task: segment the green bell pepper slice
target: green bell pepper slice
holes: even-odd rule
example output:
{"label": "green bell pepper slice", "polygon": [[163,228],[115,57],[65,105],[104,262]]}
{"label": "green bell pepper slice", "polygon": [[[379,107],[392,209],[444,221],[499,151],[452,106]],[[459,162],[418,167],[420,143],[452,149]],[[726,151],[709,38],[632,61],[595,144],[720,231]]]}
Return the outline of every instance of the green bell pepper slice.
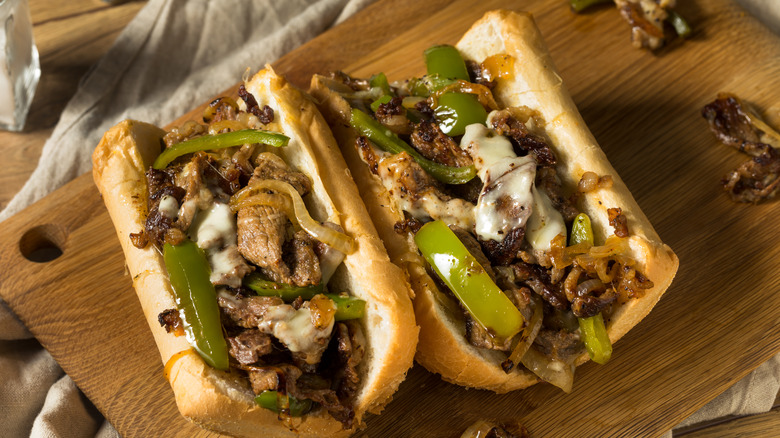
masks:
{"label": "green bell pepper slice", "polygon": [[219,309],[215,289],[210,280],[210,269],[205,254],[193,241],[187,240],[178,245],[165,244],[163,250],[165,264],[174,293],[176,303],[180,313],[187,339],[208,365],[221,370],[227,370],[229,362],[227,345],[223,335]]}
{"label": "green bell pepper slice", "polygon": [[476,123],[485,124],[488,115],[485,109],[479,101],[477,97],[472,94],[458,93],[446,93],[438,97],[434,113],[442,132],[450,136],[464,135],[466,126]]}
{"label": "green bell pepper slice", "polygon": [[395,154],[402,152],[406,152],[428,173],[436,179],[447,184],[460,184],[468,182],[476,176],[476,169],[474,165],[459,167],[453,167],[439,164],[424,157],[395,134],[363,111],[352,108],[349,124],[361,134],[365,136],[380,148],[385,151]]}
{"label": "green bell pepper slice", "polygon": [[[321,284],[302,287],[281,283],[274,282],[263,278],[260,274],[253,273],[245,277],[243,284],[254,291],[261,296],[276,296],[281,298],[286,302],[290,302],[296,299],[300,296],[305,300],[310,300],[316,295],[324,293],[324,286]],[[335,303],[336,309],[334,316],[335,321],[339,321],[360,318],[364,315],[365,311],[366,302],[358,298],[346,295],[332,294],[323,294]]]}
{"label": "green bell pepper slice", "polygon": [[457,49],[450,45],[437,45],[425,50],[424,55],[427,72],[429,76],[436,76],[447,79],[471,81],[464,61]]}
{"label": "green bell pepper slice", "polygon": [[502,339],[508,339],[520,332],[524,324],[524,317],[502,290],[495,284],[486,271],[443,221],[434,221],[425,224],[417,233],[414,239],[421,253],[438,275],[451,290],[477,322],[487,329],[492,335]]}
{"label": "green bell pepper slice", "polygon": [[309,399],[298,399],[292,396],[280,394],[276,391],[264,391],[255,397],[255,403],[262,407],[270,410],[278,414],[279,413],[285,411],[289,412],[289,415],[293,417],[299,417],[306,414],[312,409],[314,402]]}
{"label": "green bell pepper slice", "polygon": [[575,245],[584,242],[586,242],[593,247],[594,240],[591,223],[589,217],[584,213],[580,213],[575,218],[572,224],[572,228],[569,240],[569,245]]}
{"label": "green bell pepper slice", "polygon": [[571,9],[575,12],[580,12],[592,6],[599,4],[608,3],[612,3],[614,0],[570,0],[570,5]]}
{"label": "green bell pepper slice", "polygon": [[667,12],[667,20],[673,27],[676,33],[682,38],[686,38],[690,36],[692,32],[692,30],[688,22],[683,17],[673,10],[669,9]]}
{"label": "green bell pepper slice", "polygon": [[[598,314],[587,318],[578,318],[581,337],[592,360],[600,364],[606,363],[611,358],[612,346],[610,340],[607,334],[602,314]],[[586,242],[592,246],[594,241],[590,218],[584,213],[580,213],[573,221],[571,234],[569,240],[569,245],[575,245],[584,242]]]}
{"label": "green bell pepper slice", "polygon": [[170,162],[183,155],[200,151],[219,149],[246,144],[262,143],[277,147],[282,147],[287,145],[290,138],[282,134],[268,131],[251,129],[242,130],[212,135],[205,135],[181,142],[173,145],[162,152],[154,161],[153,167],[158,170],[165,168]]}
{"label": "green bell pepper slice", "polygon": [[380,97],[376,100],[370,104],[370,107],[373,112],[376,112],[381,104],[385,104],[390,102],[392,100],[392,96],[385,94]]}
{"label": "green bell pepper slice", "polygon": [[581,337],[592,360],[597,363],[604,364],[611,358],[612,346],[606,330],[605,324],[601,312],[591,317],[585,318],[578,318],[579,322]]}
{"label": "green bell pepper slice", "polygon": [[293,301],[300,296],[308,300],[316,295],[324,292],[324,286],[320,284],[302,287],[281,283],[274,282],[266,279],[257,273],[251,273],[244,278],[243,285],[255,291],[258,295],[265,296],[276,296],[281,298],[287,302]]}

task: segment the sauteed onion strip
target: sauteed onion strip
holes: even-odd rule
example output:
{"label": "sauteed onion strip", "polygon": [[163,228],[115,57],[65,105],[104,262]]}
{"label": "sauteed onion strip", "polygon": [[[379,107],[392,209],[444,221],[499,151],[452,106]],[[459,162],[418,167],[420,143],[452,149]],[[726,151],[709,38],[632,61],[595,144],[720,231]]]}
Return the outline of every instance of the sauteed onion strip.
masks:
{"label": "sauteed onion strip", "polygon": [[[293,223],[298,225],[316,239],[345,254],[351,254],[355,249],[356,243],[351,237],[322,225],[311,217],[301,196],[293,186],[286,182],[275,180],[261,180],[240,190],[231,197],[230,204],[231,208],[236,211],[243,207],[251,205],[271,205],[283,211]],[[266,193],[267,189],[278,193],[279,195]]]}

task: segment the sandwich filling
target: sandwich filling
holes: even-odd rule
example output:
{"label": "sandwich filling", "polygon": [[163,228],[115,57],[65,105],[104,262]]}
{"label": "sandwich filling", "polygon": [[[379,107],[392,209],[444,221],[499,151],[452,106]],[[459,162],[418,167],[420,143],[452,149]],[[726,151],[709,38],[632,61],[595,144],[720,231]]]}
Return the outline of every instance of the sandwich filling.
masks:
{"label": "sandwich filling", "polygon": [[[208,364],[238,378],[260,406],[278,412],[281,419],[292,427],[291,417],[322,409],[347,428],[352,428],[354,399],[360,384],[360,368],[367,343],[359,323],[366,303],[352,296],[334,280],[346,254],[353,250],[354,243],[337,224],[312,218],[306,203],[313,189],[310,177],[284,161],[271,140],[254,139],[257,132],[284,143],[297,141],[272,132],[281,130],[271,105],[262,105],[241,85],[240,104],[229,98],[220,98],[211,103],[204,115],[205,124],[189,122],[168,132],[164,139],[166,150],[146,174],[148,193],[148,212],[144,230],[130,237],[139,249],[151,245],[164,254],[178,308],[160,313],[159,321],[170,332],[185,336]],[[159,161],[168,153],[175,157],[168,163]],[[179,153],[191,146],[197,151]]]}
{"label": "sandwich filling", "polygon": [[455,317],[463,322],[466,341],[478,351],[489,350],[503,352],[504,359],[496,362],[507,373],[520,366],[567,391],[571,388],[575,360],[586,352],[601,364],[607,360],[612,349],[605,328],[617,306],[639,296],[654,285],[630,259],[628,221],[619,206],[610,206],[609,214],[614,233],[601,242],[594,242],[589,219],[577,206],[582,193],[611,187],[611,176],[585,172],[577,188],[565,189],[557,173],[558,158],[545,131],[545,119],[528,107],[499,108],[491,91],[502,81],[512,80],[514,59],[507,55],[494,55],[482,62],[464,61],[452,46],[437,46],[426,51],[427,76],[390,84],[382,73],[364,81],[338,71],[320,79],[351,106],[345,121],[359,132],[354,148],[393,200],[393,209],[404,214],[394,229],[414,243],[427,263],[426,267],[443,295],[436,300],[455,304],[444,308],[462,309]]}

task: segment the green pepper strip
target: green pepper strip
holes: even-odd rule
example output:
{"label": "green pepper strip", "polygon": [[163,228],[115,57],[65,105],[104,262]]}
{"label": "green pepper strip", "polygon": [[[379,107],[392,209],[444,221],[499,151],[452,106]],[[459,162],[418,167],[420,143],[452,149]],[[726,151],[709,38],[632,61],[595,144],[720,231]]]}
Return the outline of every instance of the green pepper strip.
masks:
{"label": "green pepper strip", "polygon": [[210,280],[210,269],[206,257],[194,242],[187,240],[181,244],[175,246],[168,244],[164,245],[163,254],[166,267],[184,327],[187,339],[194,348],[209,365],[220,370],[228,370],[228,352],[226,342],[223,335],[218,304],[215,289]]}
{"label": "green pepper strip", "polygon": [[380,97],[376,100],[370,104],[370,107],[373,112],[376,112],[381,104],[385,104],[390,102],[392,98],[392,96],[385,94]]}
{"label": "green pepper strip", "polygon": [[[606,363],[611,356],[612,346],[608,336],[602,315],[598,314],[587,318],[578,318],[581,337],[592,360],[600,364]],[[570,246],[585,242],[593,245],[594,239],[590,219],[585,213],[580,213],[574,220],[569,241]]]}
{"label": "green pepper strip", "polygon": [[576,12],[580,12],[587,8],[591,7],[591,6],[608,2],[610,3],[614,0],[570,0],[570,6],[572,10]]}
{"label": "green pepper strip", "polygon": [[153,167],[159,170],[164,168],[175,159],[183,155],[199,151],[219,149],[246,144],[262,143],[277,147],[282,147],[287,145],[289,141],[289,137],[278,133],[268,131],[249,129],[230,132],[213,135],[205,135],[178,143],[168,148],[160,154],[154,162]]}
{"label": "green pepper strip", "polygon": [[457,49],[450,45],[437,45],[425,50],[424,55],[427,72],[429,76],[437,76],[449,79],[470,81],[469,75],[464,61]]}
{"label": "green pepper strip", "polygon": [[512,302],[492,280],[485,270],[469,252],[463,244],[443,221],[434,221],[426,224],[415,234],[415,241],[423,256],[472,316],[493,335],[505,340],[514,336],[523,328],[524,318]]}
{"label": "green pepper strip", "polygon": [[321,284],[311,286],[301,287],[271,281],[263,278],[258,273],[252,273],[245,277],[244,281],[244,285],[255,291],[258,295],[265,296],[277,296],[288,302],[292,301],[300,296],[307,300],[318,294],[323,293],[324,289],[323,285]]}
{"label": "green pepper strip", "polygon": [[601,312],[591,317],[585,318],[578,318],[579,322],[581,337],[592,360],[600,364],[604,364],[610,359],[612,351],[612,346],[606,330],[604,321]]}
{"label": "green pepper strip", "polygon": [[571,234],[569,240],[569,246],[585,242],[593,246],[594,241],[590,219],[585,213],[579,213],[574,220],[572,226]]}
{"label": "green pepper strip", "polygon": [[[286,302],[291,302],[300,296],[306,300],[312,299],[315,295],[323,293],[324,289],[322,284],[304,287],[300,287],[287,284],[279,283],[264,279],[258,273],[252,273],[245,278],[244,285],[255,291],[262,296],[277,296]],[[360,318],[364,315],[366,302],[358,298],[344,295],[332,294],[324,294],[336,304],[335,321],[339,321]]]}
{"label": "green pepper strip", "polygon": [[466,126],[474,123],[485,124],[488,115],[485,109],[474,94],[451,93],[447,93],[440,96],[437,100],[437,104],[434,113],[439,123],[442,132],[450,136],[464,135]]}
{"label": "green pepper strip", "polygon": [[[312,400],[308,399],[302,399],[300,400],[292,396],[280,394],[276,391],[264,391],[255,397],[255,403],[262,407],[270,410],[278,414],[283,411],[287,410],[292,417],[299,417],[309,412],[314,404]],[[283,407],[285,404],[289,404],[288,408]],[[285,398],[287,399],[287,403],[285,403]]]}
{"label": "green pepper strip", "polygon": [[453,167],[440,164],[427,159],[418,152],[381,124],[359,109],[352,109],[350,120],[350,125],[362,135],[367,137],[381,149],[394,154],[402,152],[406,152],[428,173],[436,179],[447,184],[461,184],[469,181],[476,176],[476,169],[473,165],[460,167]]}
{"label": "green pepper strip", "polygon": [[383,73],[379,73],[372,76],[369,80],[369,84],[371,88],[377,87],[381,89],[385,95],[390,95],[392,94],[389,83],[385,74]]}
{"label": "green pepper strip", "polygon": [[671,10],[667,10],[668,15],[667,20],[673,27],[678,35],[682,38],[686,38],[692,34],[692,30],[688,22],[684,18],[674,11],[670,9]]}

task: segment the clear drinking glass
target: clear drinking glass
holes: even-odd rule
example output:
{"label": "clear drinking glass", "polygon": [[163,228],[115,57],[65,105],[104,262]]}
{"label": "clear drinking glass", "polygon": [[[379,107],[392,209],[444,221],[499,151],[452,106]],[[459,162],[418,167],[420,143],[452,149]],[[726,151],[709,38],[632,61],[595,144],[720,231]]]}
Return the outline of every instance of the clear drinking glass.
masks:
{"label": "clear drinking glass", "polygon": [[15,131],[22,131],[34,94],[41,73],[38,52],[33,39],[32,24],[27,0],[0,0],[0,58],[0,129]]}

